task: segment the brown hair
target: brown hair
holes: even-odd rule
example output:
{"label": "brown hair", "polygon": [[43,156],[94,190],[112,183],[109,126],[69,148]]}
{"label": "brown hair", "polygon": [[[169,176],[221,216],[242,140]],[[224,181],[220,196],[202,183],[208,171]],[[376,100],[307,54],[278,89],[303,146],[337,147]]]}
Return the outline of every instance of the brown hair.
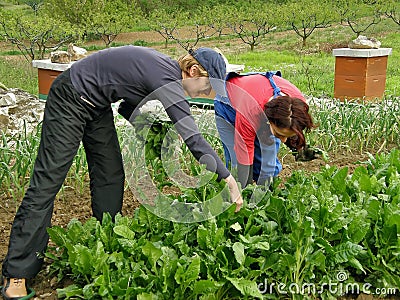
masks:
{"label": "brown hair", "polygon": [[291,149],[299,150],[305,146],[305,139],[303,131],[309,132],[312,128],[316,127],[309,112],[309,107],[305,102],[300,99],[287,96],[279,96],[266,103],[264,107],[264,112],[270,123],[272,123],[279,128],[287,128],[293,130],[296,134],[296,136],[288,138],[285,144]]}
{"label": "brown hair", "polygon": [[198,65],[199,74],[197,75],[200,77],[208,77],[208,73],[207,72],[202,66],[192,55],[188,54],[181,56],[178,60],[179,65],[182,71],[188,73],[190,69],[193,65]]}

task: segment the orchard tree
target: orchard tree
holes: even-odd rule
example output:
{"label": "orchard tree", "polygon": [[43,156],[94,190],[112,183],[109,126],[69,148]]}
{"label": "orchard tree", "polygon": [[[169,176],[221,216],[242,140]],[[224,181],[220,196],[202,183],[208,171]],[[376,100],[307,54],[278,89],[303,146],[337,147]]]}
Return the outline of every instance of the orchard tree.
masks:
{"label": "orchard tree", "polygon": [[164,47],[167,48],[170,40],[173,40],[176,35],[175,31],[178,31],[179,27],[183,25],[182,18],[184,21],[186,17],[189,17],[187,11],[186,13],[180,10],[171,11],[164,8],[153,10],[149,17],[149,22],[152,29],[161,35],[164,39]]}
{"label": "orchard tree", "polygon": [[260,44],[266,35],[276,28],[277,23],[279,19],[279,14],[276,14],[276,6],[275,6],[261,2],[253,2],[251,5],[245,2],[241,4],[239,10],[237,5],[230,7],[226,12],[226,16],[228,27],[232,29],[233,33],[242,40],[242,42],[250,46],[250,50],[253,51],[256,46]]}
{"label": "orchard tree", "polygon": [[331,5],[325,0],[299,0],[283,5],[280,10],[285,24],[291,28],[302,40],[302,46],[305,47],[308,39],[315,31],[317,29],[330,27],[334,20]]}
{"label": "orchard tree", "polygon": [[43,3],[43,0],[25,0],[21,1],[18,1],[25,4],[32,8],[32,9],[36,15],[39,11],[39,10]]}
{"label": "orchard tree", "polygon": [[32,15],[14,11],[0,11],[0,36],[6,41],[16,46],[28,61],[36,59],[43,59],[48,50],[54,51],[64,44],[74,41],[76,37],[73,28],[66,24],[61,22],[57,19],[53,19],[43,15]]}
{"label": "orchard tree", "polygon": [[189,35],[186,41],[187,46],[186,50],[193,48],[195,48],[199,41],[209,39],[217,35],[217,32],[210,22],[208,14],[202,14],[198,12],[194,12],[196,13],[191,17],[187,23],[189,30]]}
{"label": "orchard tree", "polygon": [[210,6],[202,6],[202,7],[198,9],[198,15],[203,16],[206,18],[206,22],[212,31],[215,31],[214,35],[218,37],[219,38],[223,36],[226,31],[226,29],[230,29],[229,28],[225,19],[226,17],[227,11],[229,11],[229,6],[226,4],[216,4],[218,5]]}
{"label": "orchard tree", "polygon": [[132,21],[129,11],[129,7],[124,3],[120,1],[110,1],[105,0],[101,1],[98,1],[98,9],[92,13],[90,22],[84,25],[87,31],[92,32],[97,36],[104,42],[106,47],[109,47],[116,37],[127,28]]}
{"label": "orchard tree", "polygon": [[376,0],[333,0],[333,7],[338,13],[342,24],[349,27],[355,35],[357,37],[365,32],[373,26],[377,24],[381,21],[381,16],[377,5]]}
{"label": "orchard tree", "polygon": [[383,13],[385,16],[389,18],[398,25],[400,26],[400,1],[396,0],[380,0],[378,4],[379,6],[379,12]]}
{"label": "orchard tree", "polygon": [[91,22],[93,14],[96,14],[98,7],[99,7],[98,0],[45,0],[43,4],[43,8],[49,16],[56,16],[61,21],[68,22],[79,28],[85,28],[87,24]]}
{"label": "orchard tree", "polygon": [[216,32],[213,28],[209,26],[208,17],[201,15],[196,12],[192,13],[188,11],[180,11],[173,13],[168,11],[164,11],[163,18],[160,18],[155,21],[157,25],[154,29],[163,36],[166,42],[165,45],[167,45],[168,40],[176,41],[180,46],[186,50],[192,49],[196,47],[200,40],[207,39],[216,34]]}
{"label": "orchard tree", "polygon": [[79,29],[82,38],[86,38],[94,35],[94,37],[102,39],[107,47],[108,47],[118,34],[128,27],[130,22],[132,22],[131,13],[131,7],[126,1],[120,0],[109,1],[107,0],[45,0],[44,6],[47,13],[49,16],[55,15],[65,22],[68,22]]}

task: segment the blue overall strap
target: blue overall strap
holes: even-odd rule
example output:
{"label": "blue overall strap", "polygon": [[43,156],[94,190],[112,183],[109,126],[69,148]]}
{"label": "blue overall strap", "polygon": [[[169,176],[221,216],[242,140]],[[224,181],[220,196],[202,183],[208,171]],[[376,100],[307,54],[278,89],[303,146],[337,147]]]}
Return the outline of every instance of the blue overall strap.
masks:
{"label": "blue overall strap", "polygon": [[[274,97],[275,98],[279,96],[283,95],[280,88],[278,87],[273,79],[273,75],[276,75],[281,77],[281,72],[279,71],[270,71],[266,72],[251,72],[241,73],[231,72],[226,75],[225,82],[225,91],[226,89],[226,82],[231,78],[241,76],[256,75],[254,74],[264,75],[269,81],[273,89]],[[226,98],[227,94],[227,92],[225,96]]]}
{"label": "blue overall strap", "polygon": [[281,75],[280,71],[275,71],[277,72],[271,71],[265,73],[266,78],[270,81],[271,87],[272,85],[274,95],[272,96],[275,98],[282,95],[281,89],[276,85],[274,80],[273,79],[273,75],[281,76]]}

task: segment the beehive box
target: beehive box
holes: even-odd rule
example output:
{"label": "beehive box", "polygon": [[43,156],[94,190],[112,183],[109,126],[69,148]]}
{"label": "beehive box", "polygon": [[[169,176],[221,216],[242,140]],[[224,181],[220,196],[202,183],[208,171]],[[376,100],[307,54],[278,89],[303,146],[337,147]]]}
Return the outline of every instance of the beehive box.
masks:
{"label": "beehive box", "polygon": [[49,91],[52,83],[57,76],[70,67],[72,63],[66,64],[57,63],[53,63],[48,59],[46,60],[32,60],[32,66],[38,69],[38,81],[39,99],[46,100]]}
{"label": "beehive box", "polygon": [[386,81],[386,76],[388,56],[391,52],[392,48],[368,49],[359,49],[341,48],[332,50],[335,58],[334,98],[342,100],[349,100],[356,99],[373,100],[380,99],[384,96]]}

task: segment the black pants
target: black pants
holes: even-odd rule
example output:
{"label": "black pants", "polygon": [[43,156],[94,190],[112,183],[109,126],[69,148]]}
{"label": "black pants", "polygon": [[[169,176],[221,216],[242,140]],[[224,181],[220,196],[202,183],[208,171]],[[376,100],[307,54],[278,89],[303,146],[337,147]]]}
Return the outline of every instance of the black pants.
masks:
{"label": "black pants", "polygon": [[91,107],[83,101],[73,87],[68,70],[58,76],[51,87],[46,103],[40,144],[29,186],[15,217],[12,227],[7,255],[3,263],[2,273],[5,277],[34,278],[40,270],[43,262],[41,255],[46,249],[49,238],[46,229],[50,226],[55,197],[61,187],[70,168],[81,142],[83,142],[88,162],[93,215],[100,221],[104,212],[109,212],[112,216],[121,211],[124,187],[124,175],[122,159],[111,107],[100,110]]}

